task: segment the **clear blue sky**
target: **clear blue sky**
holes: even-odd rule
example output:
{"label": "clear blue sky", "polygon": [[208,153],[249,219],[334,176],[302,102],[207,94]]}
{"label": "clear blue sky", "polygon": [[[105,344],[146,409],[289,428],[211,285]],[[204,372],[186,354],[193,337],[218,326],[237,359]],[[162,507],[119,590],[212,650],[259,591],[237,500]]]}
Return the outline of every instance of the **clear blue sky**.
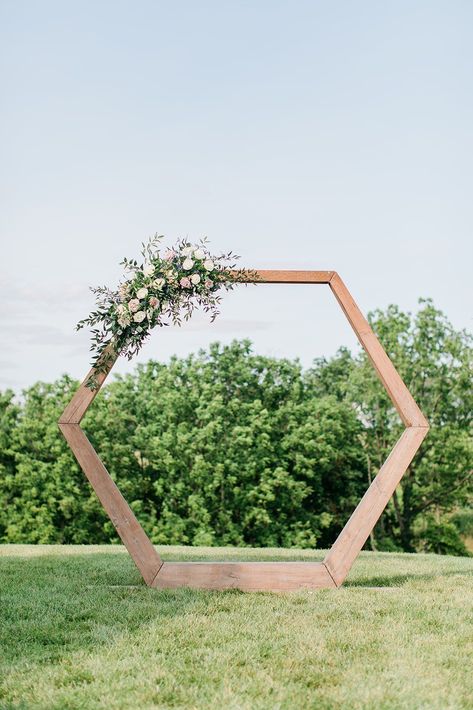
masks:
{"label": "clear blue sky", "polygon": [[[431,296],[458,327],[471,328],[473,244],[472,160],[473,112],[473,3],[454,0],[419,2],[216,1],[212,2],[83,1],[69,2],[2,0],[0,7],[1,110],[0,114],[1,232],[1,321],[0,386],[24,387],[39,379],[52,379],[67,371],[80,378],[88,368],[88,336],[73,332],[74,323],[92,308],[88,285],[115,284],[120,278],[119,260],[137,254],[140,242],[155,231],[174,238],[207,235],[216,251],[234,249],[247,267],[338,269],[364,311],[394,303],[414,311],[419,296]],[[300,358],[308,365],[314,356],[331,355],[340,344],[355,345],[348,326],[325,288],[259,286],[226,296],[221,317],[212,327],[201,317],[181,331],[155,332],[140,359],[185,354],[214,341],[250,336],[258,352]]]}

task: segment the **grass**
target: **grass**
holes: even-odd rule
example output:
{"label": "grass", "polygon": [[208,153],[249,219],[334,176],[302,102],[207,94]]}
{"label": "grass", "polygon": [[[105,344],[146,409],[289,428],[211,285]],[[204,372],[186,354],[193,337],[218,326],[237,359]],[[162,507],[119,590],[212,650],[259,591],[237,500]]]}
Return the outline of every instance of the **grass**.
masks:
{"label": "grass", "polygon": [[[78,547],[0,545],[0,708],[59,710],[178,708],[246,709],[405,708],[472,708],[473,688],[473,559],[422,555],[362,553],[344,589],[280,594],[228,592],[162,591],[146,589],[125,551],[120,546]],[[165,559],[321,559],[321,552],[285,550],[249,550],[169,547],[159,549]]]}

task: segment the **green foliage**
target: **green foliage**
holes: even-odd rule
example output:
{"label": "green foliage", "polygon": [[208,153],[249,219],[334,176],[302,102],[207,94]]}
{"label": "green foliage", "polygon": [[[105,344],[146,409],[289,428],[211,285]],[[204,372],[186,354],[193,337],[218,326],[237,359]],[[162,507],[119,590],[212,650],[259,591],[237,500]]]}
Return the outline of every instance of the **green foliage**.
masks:
{"label": "green foliage", "polygon": [[84,424],[97,449],[154,541],[160,543],[286,545],[311,546],[324,542],[340,529],[357,499],[363,480],[363,464],[357,441],[361,427],[353,410],[330,396],[315,400],[304,385],[300,366],[296,363],[253,355],[248,341],[225,347],[211,346],[210,351],[182,360],[174,358],[168,366],[153,362],[139,366],[136,373],[119,379],[108,387],[106,395]]}
{"label": "green foliage", "polygon": [[144,261],[140,264],[135,260],[124,259],[121,264],[131,277],[119,284],[116,290],[100,286],[91,289],[96,298],[96,309],[77,324],[77,330],[88,326],[91,330],[94,376],[85,384],[92,389],[98,389],[97,373],[107,373],[114,360],[114,353],[131,359],[140,351],[152,328],[171,324],[178,325],[190,318],[198,306],[211,315],[211,322],[218,316],[221,297],[217,292],[222,288],[230,291],[237,282],[258,281],[257,273],[246,269],[236,269],[236,261],[239,257],[231,252],[213,257],[208,250],[206,237],[197,245],[192,245],[185,239],[179,239],[174,248],[160,254],[162,236],[155,235],[142,245],[141,255]]}
{"label": "green foliage", "polygon": [[[420,549],[448,551],[464,549],[457,533],[457,542],[453,545],[452,537],[455,526],[446,515],[458,507],[471,505],[473,493],[473,440],[471,434],[473,409],[472,366],[472,338],[465,331],[455,331],[445,316],[428,300],[420,300],[421,308],[414,317],[391,305],[385,312],[377,311],[369,316],[371,324],[409,389],[429,420],[431,429],[423,445],[397,489],[372,539],[373,546],[385,549],[397,548],[412,551]],[[365,354],[355,357],[343,350],[331,361],[318,361],[309,376],[320,396],[331,391],[331,384],[343,401],[350,402],[355,406],[364,425],[362,443],[366,458],[369,479],[375,474],[403,429],[398,417]],[[451,541],[447,545],[439,542],[443,534]]]}
{"label": "green foliage", "polygon": [[453,520],[446,515],[442,516],[436,516],[432,514],[426,514],[422,520],[423,530],[418,533],[418,537],[422,544],[423,549],[427,552],[431,552],[439,554],[462,555],[467,555],[468,551],[460,536],[459,531]]}
{"label": "green foliage", "polygon": [[57,420],[78,384],[66,376],[52,384],[37,383],[25,392],[22,405],[1,420],[0,439],[8,438],[9,446],[6,451],[11,460],[10,466],[0,481],[0,528],[3,540],[10,542],[61,543],[88,543],[101,533],[106,516],[66,444],[58,433]]}
{"label": "green foliage", "polygon": [[[305,372],[298,362],[255,355],[248,340],[222,347],[218,344],[185,359],[173,358],[167,365],[151,361],[106,386],[84,420],[84,427],[101,457],[153,541],[162,544],[285,546],[309,547],[329,545],[345,523],[402,430],[399,419],[364,354],[354,356],[344,348],[329,360],[318,360]],[[432,429],[370,539],[374,549],[467,553],[462,539],[471,534],[461,528],[459,512],[471,506],[473,454],[471,434],[471,340],[464,332],[456,332],[441,313],[427,300],[414,318],[393,306],[371,316],[372,325],[430,422]],[[10,391],[0,396],[0,540],[7,542],[81,543],[117,541],[116,533],[58,431],[56,420],[78,384],[65,376],[53,384],[38,383],[27,390],[18,404]]]}

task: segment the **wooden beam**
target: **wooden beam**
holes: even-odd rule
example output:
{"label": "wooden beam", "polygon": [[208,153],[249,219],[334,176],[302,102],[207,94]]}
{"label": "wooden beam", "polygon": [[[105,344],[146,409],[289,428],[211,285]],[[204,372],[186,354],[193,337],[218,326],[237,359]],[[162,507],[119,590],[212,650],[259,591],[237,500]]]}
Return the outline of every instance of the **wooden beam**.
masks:
{"label": "wooden beam", "polygon": [[124,498],[83,431],[77,424],[60,423],[59,427],[93,488],[102,505],[147,584],[151,584],[162,565],[161,559]]}
{"label": "wooden beam", "polygon": [[381,381],[399,414],[405,426],[429,426],[427,421],[386,353],[340,277],[336,272],[330,281],[330,287],[370,360]]}
{"label": "wooden beam", "polygon": [[[88,408],[95,398],[112,368],[118,356],[116,352],[110,347],[104,351],[104,356],[102,359],[105,363],[104,370],[100,372],[94,367],[89,371],[78,389],[60,417],[59,423],[80,423]],[[94,390],[88,386],[89,380],[95,379],[97,386]]]}
{"label": "wooden beam", "polygon": [[262,591],[283,592],[307,589],[336,588],[335,584],[323,563],[302,562],[164,562],[152,586],[162,589],[185,587],[213,590],[224,590],[237,589],[243,591]]}
{"label": "wooden beam", "polygon": [[270,283],[274,284],[278,283],[285,284],[329,284],[332,277],[335,272],[331,271],[311,271],[289,270],[256,270],[258,280],[254,283]]}
{"label": "wooden beam", "polygon": [[344,581],[350,570],[353,563],[358,555],[387,504],[399,482],[407,469],[428,431],[428,427],[409,427],[404,431],[388,457],[325,558],[324,562],[333,579],[338,586]]}
{"label": "wooden beam", "polygon": [[[79,425],[115,362],[117,354],[109,349],[104,355],[106,366],[99,372],[92,368],[59,419],[59,426],[84,472],[147,584],[157,588],[173,588],[181,586],[204,589],[240,589],[246,591],[288,591],[298,589],[334,588],[342,583],[400,480],[427,433],[428,423],[340,277],[335,271],[258,270],[247,282],[278,284],[328,284],[360,341],[401,418],[407,427],[338,538],[322,563],[296,562],[259,563],[216,562],[184,563],[162,562],[158,554]],[[93,377],[99,386],[93,390],[86,385]]]}

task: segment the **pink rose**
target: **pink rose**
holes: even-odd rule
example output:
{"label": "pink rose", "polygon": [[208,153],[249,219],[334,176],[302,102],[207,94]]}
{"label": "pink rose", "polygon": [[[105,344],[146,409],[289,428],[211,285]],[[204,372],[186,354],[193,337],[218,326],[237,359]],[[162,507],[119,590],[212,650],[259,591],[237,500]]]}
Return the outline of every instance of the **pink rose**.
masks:
{"label": "pink rose", "polygon": [[159,304],[159,300],[155,297],[150,297],[149,302],[149,303],[152,308],[156,308]]}
{"label": "pink rose", "polygon": [[128,305],[131,312],[134,313],[138,311],[140,307],[140,303],[138,299],[133,299],[129,301]]}
{"label": "pink rose", "polygon": [[205,282],[205,287],[209,289],[210,288],[213,286],[213,281],[209,279],[208,278]]}
{"label": "pink rose", "polygon": [[189,278],[187,277],[183,277],[180,279],[180,283],[181,287],[186,288],[190,288],[191,286],[191,282]]}
{"label": "pink rose", "polygon": [[175,250],[168,249],[164,255],[164,259],[167,261],[171,261],[176,255],[177,254],[173,251]]}

